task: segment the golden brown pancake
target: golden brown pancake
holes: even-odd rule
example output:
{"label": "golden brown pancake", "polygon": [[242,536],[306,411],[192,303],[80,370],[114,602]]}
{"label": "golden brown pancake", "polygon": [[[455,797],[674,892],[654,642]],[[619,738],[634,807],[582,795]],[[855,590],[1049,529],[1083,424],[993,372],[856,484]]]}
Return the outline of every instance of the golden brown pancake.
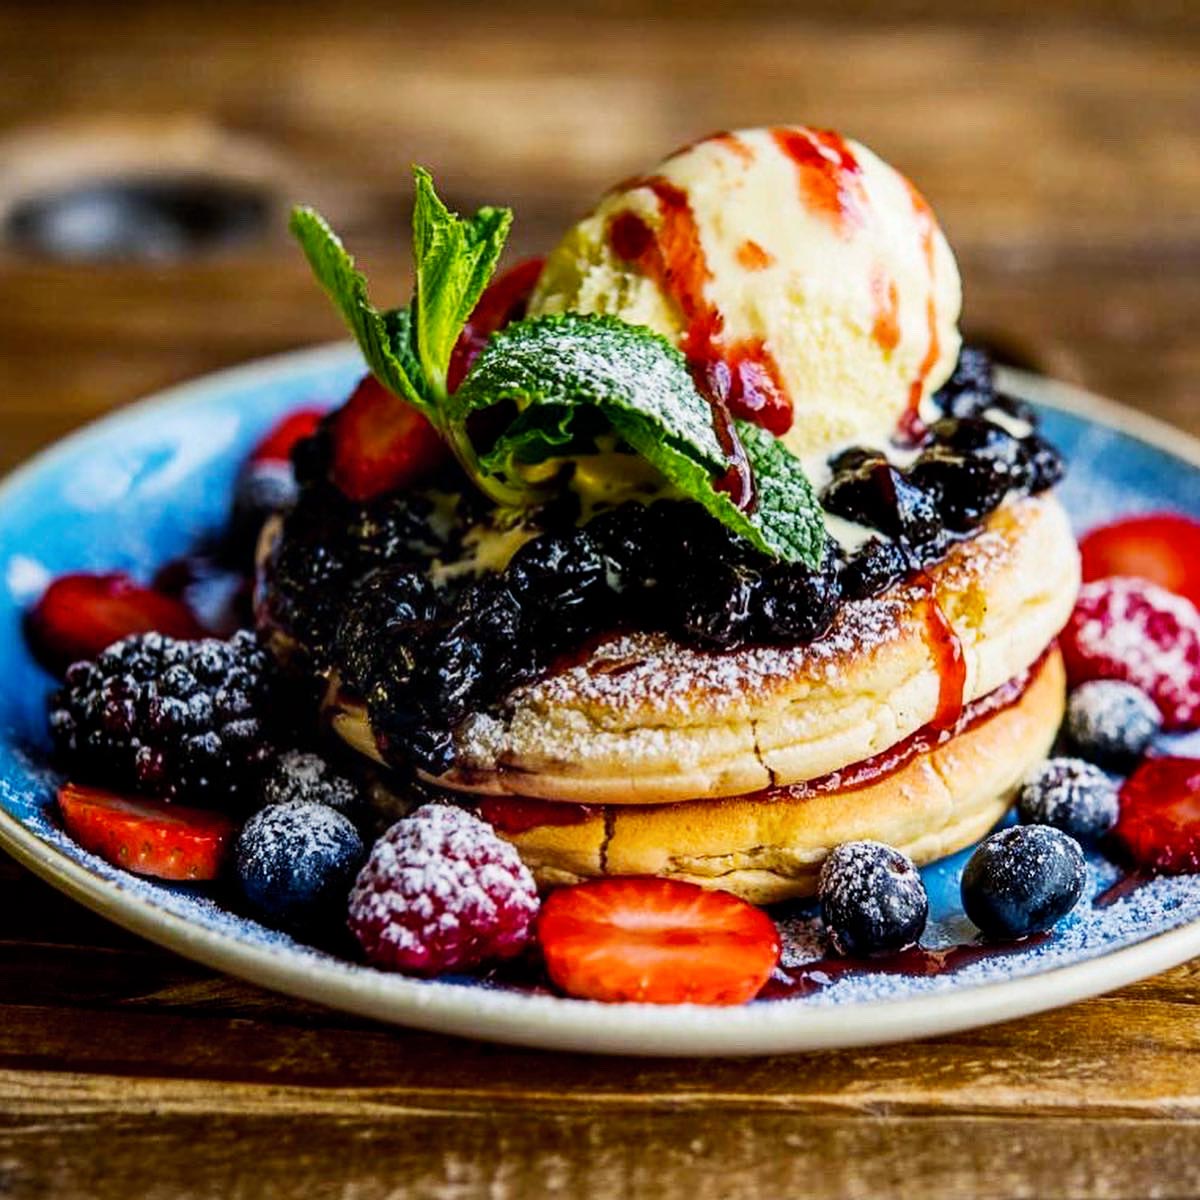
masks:
{"label": "golden brown pancake", "polygon": [[[585,659],[510,694],[494,713],[471,716],[457,734],[457,768],[431,782],[470,794],[522,796],[589,804],[642,805],[747,794],[813,779],[883,752],[939,718],[953,720],[958,706],[986,695],[1036,662],[1066,622],[1079,585],[1079,555],[1062,507],[1049,495],[1012,501],[997,510],[978,534],[954,547],[923,583],[903,585],[874,600],[845,603],[827,636],[805,647],[748,647],[727,653],[691,649],[656,634],[616,635],[596,647]],[[335,730],[368,757],[379,757],[364,708],[338,687],[333,678],[326,706]],[[961,678],[948,660],[957,647],[962,654]]]}

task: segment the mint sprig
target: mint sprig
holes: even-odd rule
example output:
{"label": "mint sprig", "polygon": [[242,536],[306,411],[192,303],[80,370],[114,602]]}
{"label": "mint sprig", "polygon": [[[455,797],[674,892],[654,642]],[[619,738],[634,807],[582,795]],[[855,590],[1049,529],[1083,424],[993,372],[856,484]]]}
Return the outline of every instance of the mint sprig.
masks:
{"label": "mint sprig", "polygon": [[[826,534],[821,509],[799,462],[776,437],[754,425],[739,423],[738,430],[755,475],[757,502],[752,511],[741,510],[714,485],[729,463],[713,428],[710,404],[696,389],[683,354],[656,333],[609,316],[571,314],[522,320],[493,335],[454,395],[447,392],[447,371],[456,341],[495,269],[512,220],[508,209],[482,208],[469,220],[450,212],[437,196],[429,173],[416,167],[413,236],[416,288],[410,307],[383,312],[371,305],[365,279],[335,233],[314,210],[297,208],[290,224],[317,278],[349,326],[372,372],[384,386],[425,415],[448,443],[469,476],[496,503],[523,508],[546,499],[546,484],[531,483],[529,467],[597,452],[597,440],[612,433],[656,468],[665,479],[767,555],[818,567]],[[467,432],[471,414],[508,402],[515,414],[494,442],[480,453]]]}

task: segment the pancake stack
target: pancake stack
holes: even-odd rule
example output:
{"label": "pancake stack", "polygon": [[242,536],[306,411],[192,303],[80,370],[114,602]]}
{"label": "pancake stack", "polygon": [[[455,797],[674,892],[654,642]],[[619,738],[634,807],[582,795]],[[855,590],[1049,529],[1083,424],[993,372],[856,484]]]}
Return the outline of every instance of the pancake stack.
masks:
{"label": "pancake stack", "polygon": [[[427,781],[482,809],[547,887],[607,875],[657,875],[721,887],[759,904],[812,894],[821,861],[840,842],[868,837],[896,847],[924,864],[974,842],[1002,817],[1023,774],[1047,754],[1062,717],[1066,681],[1054,640],[1070,614],[1079,583],[1078,552],[1063,510],[1051,495],[1006,502],[977,535],[959,544],[923,577],[870,600],[845,602],[827,635],[809,645],[714,652],[686,647],[654,634],[614,635],[588,651],[586,657],[510,694],[495,712],[474,715],[458,730],[456,768]],[[325,704],[332,727],[354,750],[383,764],[365,709],[332,678]]]}

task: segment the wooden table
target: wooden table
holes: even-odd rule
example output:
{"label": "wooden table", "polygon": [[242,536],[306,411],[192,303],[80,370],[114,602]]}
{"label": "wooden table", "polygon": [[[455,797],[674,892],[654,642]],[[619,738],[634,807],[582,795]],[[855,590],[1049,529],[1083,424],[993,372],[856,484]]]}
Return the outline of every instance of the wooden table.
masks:
{"label": "wooden table", "polygon": [[[1023,361],[1200,431],[1200,30],[1194,3],[826,0],[799,8],[647,3],[631,21],[615,2],[584,12],[563,3],[507,12],[507,6],[210,3],[0,5],[0,203],[147,167],[215,175],[259,192],[271,221],[293,197],[316,201],[346,230],[388,295],[405,292],[406,163],[429,163],[455,204],[506,201],[517,207],[516,252],[540,248],[607,183],[709,129],[798,118],[850,130],[913,176],[938,208],[964,268],[968,330]],[[1055,1014],[918,1045],[741,1062],[618,1061],[531,1053],[391,1030],[278,998],[217,976],[120,933],[5,862],[0,883],[0,1197],[636,1196],[710,1198],[810,1196],[1186,1196],[1200,1191],[1200,996],[1195,965]],[[0,466],[7,468],[85,419],[161,386],[233,362],[335,336],[339,330],[276,221],[254,238],[153,264],[55,262],[0,244]]]}

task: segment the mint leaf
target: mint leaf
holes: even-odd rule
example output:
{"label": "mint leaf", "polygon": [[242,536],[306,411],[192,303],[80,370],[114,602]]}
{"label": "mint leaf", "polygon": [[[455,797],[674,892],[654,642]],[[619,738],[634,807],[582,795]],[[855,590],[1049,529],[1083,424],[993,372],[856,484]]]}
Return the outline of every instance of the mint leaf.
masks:
{"label": "mint leaf", "polygon": [[320,215],[311,208],[297,206],[292,213],[288,227],[299,242],[316,277],[340,313],[358,344],[370,370],[385,387],[430,417],[432,413],[423,376],[411,351],[406,319],[399,318],[397,312],[382,315],[370,302],[365,277],[356,270],[354,261],[337,236]]}
{"label": "mint leaf", "polygon": [[789,562],[798,561],[815,570],[821,566],[826,536],[824,515],[815,491],[799,460],[779,438],[756,424],[738,420],[735,425],[753,472],[757,496],[757,504],[752,514],[739,514],[752,523],[770,552]]}
{"label": "mint leaf", "polygon": [[631,325],[614,317],[569,313],[518,321],[493,335],[448,405],[456,420],[463,421],[470,412],[510,399],[523,410],[546,404],[569,408],[596,406],[633,445],[666,443],[715,472],[725,468],[725,457],[712,425],[710,406],[696,390],[682,354],[665,339],[643,327]]}
{"label": "mint leaf", "polygon": [[414,302],[416,350],[426,379],[440,397],[446,395],[446,377],[450,356],[459,335],[493,273],[507,237],[513,215],[509,209],[483,207],[468,221],[450,212],[437,195],[429,171],[414,166],[415,193],[413,229],[416,287]]}
{"label": "mint leaf", "polygon": [[798,460],[773,434],[743,422],[738,428],[756,479],[757,505],[753,513],[744,512],[713,485],[729,464],[713,428],[710,404],[697,392],[682,354],[659,335],[608,316],[570,314],[519,321],[493,336],[450,403],[456,423],[464,423],[470,412],[504,401],[515,402],[522,412],[480,460],[481,468],[517,484],[521,465],[588,452],[601,428],[597,415],[670,482],[766,554],[815,567],[821,564],[825,525],[819,504]]}

